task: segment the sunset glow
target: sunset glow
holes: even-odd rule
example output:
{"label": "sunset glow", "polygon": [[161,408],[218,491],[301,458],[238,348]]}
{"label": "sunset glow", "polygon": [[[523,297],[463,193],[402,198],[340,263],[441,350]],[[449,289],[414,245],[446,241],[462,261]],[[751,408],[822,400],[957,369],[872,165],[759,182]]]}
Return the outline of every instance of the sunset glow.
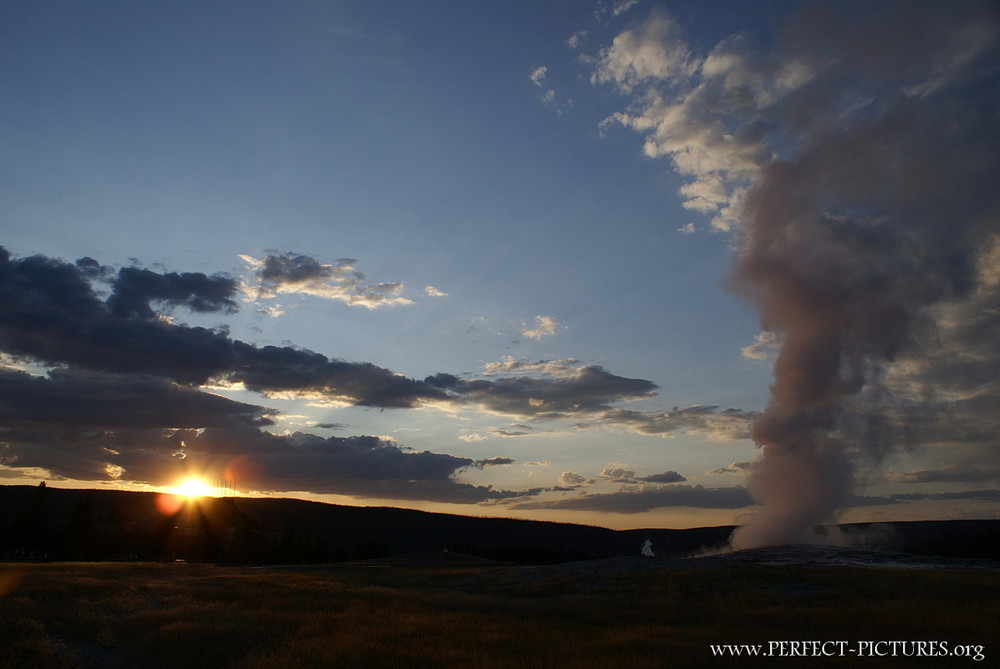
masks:
{"label": "sunset glow", "polygon": [[632,528],[743,525],[762,515],[741,546],[805,541],[822,523],[1000,517],[1000,387],[989,370],[1000,368],[1000,190],[994,185],[1000,168],[1000,13],[991,1],[911,2],[624,0],[414,3],[401,1],[206,3],[6,3],[0,29],[0,93],[16,103],[0,106],[0,476],[6,483],[44,479],[63,487],[153,490],[195,511],[207,497],[261,496]]}
{"label": "sunset glow", "polygon": [[176,494],[191,498],[210,496],[216,493],[216,489],[202,480],[197,478],[192,477],[184,480],[173,488]]}

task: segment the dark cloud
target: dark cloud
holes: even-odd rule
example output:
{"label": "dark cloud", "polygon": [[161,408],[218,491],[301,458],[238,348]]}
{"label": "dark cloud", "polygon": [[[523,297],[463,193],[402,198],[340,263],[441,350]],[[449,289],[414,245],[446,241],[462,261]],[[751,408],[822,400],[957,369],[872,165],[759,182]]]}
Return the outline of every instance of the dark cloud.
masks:
{"label": "dark cloud", "polygon": [[166,430],[144,429],[91,430],[71,429],[4,429],[0,461],[9,466],[45,468],[60,477],[84,480],[119,479],[162,485],[174,484],[184,474],[195,473],[209,480],[234,479],[239,490],[280,491],[306,491],[359,497],[473,503],[506,498],[522,494],[462,483],[453,478],[464,469],[501,464],[490,459],[479,461],[440,453],[407,451],[394,442],[373,436],[324,437],[298,432],[280,436],[251,427]]}
{"label": "dark cloud", "polygon": [[875,506],[924,501],[984,501],[993,502],[1000,501],[1000,490],[994,489],[979,489],[966,491],[931,493],[900,493],[884,496],[852,496],[849,505],[855,507]]}
{"label": "dark cloud", "polygon": [[334,276],[337,267],[349,267],[358,261],[351,259],[344,259],[336,266],[326,265],[311,257],[293,253],[287,253],[279,255],[271,254],[264,257],[257,275],[262,281],[275,286],[288,283],[297,284],[329,279]]}
{"label": "dark cloud", "polygon": [[537,376],[515,375],[494,379],[464,380],[450,374],[438,374],[425,380],[431,384],[449,391],[464,401],[476,404],[487,411],[533,419],[557,419],[589,414],[596,411],[609,409],[616,402],[647,398],[654,395],[657,386],[650,381],[617,376],[596,365],[571,366],[561,364],[554,371],[551,365],[536,364],[528,368],[522,367],[517,370],[538,372]]}
{"label": "dark cloud", "polygon": [[270,424],[269,410],[178,385],[157,377],[138,375],[130,376],[58,369],[51,371],[46,379],[20,371],[0,369],[0,428],[44,428],[57,426],[88,429],[149,428],[185,428],[255,426]]}
{"label": "dark cloud", "polygon": [[634,431],[643,434],[659,434],[664,435],[678,432],[702,435],[714,440],[729,441],[749,438],[750,422],[754,414],[750,412],[731,408],[722,410],[715,406],[695,406],[682,409],[677,408],[667,411],[640,411],[618,408],[608,410],[594,417],[598,422],[625,426]]}
{"label": "dark cloud", "polygon": [[76,267],[83,275],[90,279],[99,279],[109,277],[114,274],[114,269],[108,266],[102,266],[96,259],[89,257],[84,257],[76,260]]}
{"label": "dark cloud", "polygon": [[[270,410],[201,391],[206,384],[236,384],[265,396],[278,393],[337,400],[355,405],[382,408],[416,407],[428,402],[476,405],[489,411],[535,420],[590,418],[597,424],[624,424],[637,431],[658,432],[683,429],[707,433],[727,430],[723,425],[744,420],[735,412],[702,407],[656,415],[639,412],[616,413],[615,403],[652,397],[657,386],[648,380],[620,377],[600,367],[570,360],[530,362],[507,360],[488,367],[485,378],[467,380],[447,373],[415,380],[366,362],[347,362],[293,346],[257,346],[231,338],[226,330],[193,327],[160,317],[162,310],[180,309],[228,313],[235,309],[236,284],[226,276],[195,273],[161,273],[134,267],[115,272],[88,258],[72,264],[41,256],[16,259],[0,249],[0,350],[16,359],[54,366],[45,377],[8,369],[0,374],[0,433],[4,442],[3,464],[47,469],[55,476],[85,480],[116,479],[168,484],[185,469],[199,468],[215,479],[231,460],[249,463],[260,490],[297,490],[400,499],[477,502],[531,496],[531,491],[512,492],[460,483],[454,478],[465,469],[509,465],[515,460],[499,456],[475,460],[432,452],[411,453],[388,441],[372,437],[321,437],[306,434],[274,435],[260,428],[270,423]],[[277,256],[261,270],[263,279],[293,282],[326,276],[328,270],[301,256]],[[630,476],[629,481],[649,483],[684,480],[673,471],[649,477]],[[504,435],[535,431],[519,423]],[[98,283],[111,289],[105,299],[93,287]]]}
{"label": "dark cloud", "polygon": [[0,440],[0,463],[14,467],[37,467],[48,471],[52,477],[92,481],[124,480],[160,484],[173,484],[186,471],[183,467],[183,431],[167,429],[149,429],[127,428],[114,429],[67,427],[30,427],[26,428],[4,428]]}
{"label": "dark cloud", "polygon": [[[102,372],[155,375],[180,383],[200,385],[213,380],[242,383],[247,389],[264,394],[272,392],[314,394],[363,406],[391,408],[413,407],[430,400],[476,403],[489,411],[546,420],[608,409],[613,403],[652,396],[657,386],[649,381],[619,377],[598,366],[556,364],[520,366],[513,375],[492,379],[464,380],[451,374],[438,374],[423,380],[411,379],[371,363],[334,360],[315,352],[289,346],[256,346],[230,338],[225,331],[173,324],[150,316],[153,302],[199,309],[230,309],[233,286],[229,279],[198,274],[157,274],[148,270],[121,270],[110,297],[102,302],[78,266],[38,256],[13,261],[5,251],[0,261],[0,348],[11,354],[27,357],[49,364],[66,364]],[[309,263],[300,263],[297,271],[308,273]],[[537,377],[523,372],[538,370]]]}
{"label": "dark cloud", "polygon": [[745,488],[738,486],[723,488],[705,488],[701,486],[672,485],[668,486],[634,489],[625,489],[612,493],[588,494],[554,500],[523,501],[512,504],[510,508],[518,510],[539,510],[543,509],[578,510],[608,513],[635,514],[662,508],[684,507],[720,509],[741,509],[754,504]]}
{"label": "dark cloud", "polygon": [[342,400],[362,406],[393,408],[414,407],[426,400],[443,400],[447,395],[433,384],[408,378],[370,363],[354,363],[329,359],[324,355],[303,349],[269,346],[258,348],[238,341],[233,343],[234,368],[227,374],[230,380],[243,383],[247,389],[266,394],[270,392],[288,392],[311,393]]}
{"label": "dark cloud", "polygon": [[268,346],[261,348],[230,338],[225,331],[179,325],[146,316],[152,300],[199,309],[230,308],[231,285],[228,280],[197,275],[158,275],[147,270],[123,272],[114,287],[128,286],[102,302],[77,266],[40,256],[12,260],[6,249],[0,252],[0,349],[10,354],[30,358],[49,364],[66,364],[97,371],[158,376],[183,384],[203,385],[211,380],[241,382],[253,391],[318,393],[368,407],[412,407],[427,399],[445,399],[445,392],[428,383],[409,379],[372,364],[337,361],[304,349]]}
{"label": "dark cloud", "polygon": [[[161,274],[145,269],[132,267],[121,269],[113,284],[113,291],[106,304],[113,316],[120,318],[133,317],[147,320],[156,318],[157,314],[151,307],[152,301],[168,307],[184,306],[195,312],[220,312],[233,313],[239,309],[233,298],[238,292],[237,280],[220,275],[210,276],[200,273],[169,273]],[[81,260],[76,267],[81,268]]]}
{"label": "dark cloud", "polygon": [[938,467],[929,469],[915,470],[898,473],[889,472],[888,477],[891,481],[906,483],[951,482],[976,482],[1000,480],[1000,466],[994,465],[977,465],[953,463],[945,463]]}
{"label": "dark cloud", "polygon": [[675,471],[666,471],[661,473],[637,478],[640,482],[657,483],[665,484],[681,482],[688,480],[684,476]]}
{"label": "dark cloud", "polygon": [[305,434],[275,435],[259,429],[270,422],[268,410],[201,391],[196,387],[211,381],[239,383],[258,393],[285,392],[320,395],[372,407],[410,407],[428,399],[445,400],[448,394],[438,386],[407,378],[369,363],[348,363],[295,347],[258,347],[230,338],[225,331],[178,325],[157,317],[156,309],[183,307],[197,311],[233,311],[235,284],[226,277],[123,269],[111,282],[111,295],[104,301],[89,283],[111,276],[96,261],[82,260],[75,265],[40,256],[16,259],[0,248],[0,349],[14,357],[58,366],[45,377],[11,369],[0,370],[0,462],[6,466],[43,468],[60,477],[84,480],[119,479],[168,485],[189,468],[216,479],[231,461],[251,463],[241,480],[267,490],[301,490],[398,499],[477,502],[515,494],[461,483],[452,478],[463,469],[508,464],[509,458],[466,459],[433,452],[409,453],[392,442],[372,437],[320,437]]}
{"label": "dark cloud", "polygon": [[497,456],[473,461],[473,466],[480,468],[484,468],[496,466],[507,466],[517,461],[508,457],[501,457]]}
{"label": "dark cloud", "polygon": [[[744,487],[708,488],[700,486],[680,485],[649,487],[624,486],[621,490],[609,493],[585,494],[551,500],[514,498],[507,503],[515,510],[573,510],[609,513],[634,514],[666,508],[733,509],[749,509],[755,506],[755,501]],[[863,508],[926,501],[976,501],[993,502],[1000,501],[1000,490],[992,489],[942,492],[902,493],[879,496],[851,496],[845,502],[845,507]],[[589,482],[586,478],[572,472],[565,472],[561,480],[565,485],[576,486]],[[549,491],[540,489],[532,494]]]}
{"label": "dark cloud", "polygon": [[[472,403],[485,410],[533,421],[569,419],[575,420],[577,429],[589,429],[599,426],[623,427],[637,433],[666,435],[676,433],[697,435],[716,440],[735,440],[749,438],[749,424],[754,413],[732,408],[722,409],[714,405],[677,408],[667,411],[624,409],[615,404],[654,397],[658,386],[648,380],[622,377],[611,373],[597,365],[587,365],[575,360],[543,360],[535,362],[509,358],[486,366],[485,378],[467,380],[452,374],[439,374],[426,378],[425,382],[448,392],[452,401]],[[521,423],[507,428],[493,428],[491,434],[506,437],[522,436],[536,432],[536,428]]]}
{"label": "dark cloud", "polygon": [[190,458],[201,458],[215,462],[237,457],[249,458],[256,463],[264,489],[293,490],[415,499],[420,498],[445,501],[450,494],[468,500],[477,489],[481,493],[480,499],[486,498],[488,489],[458,484],[450,478],[460,470],[475,466],[475,461],[440,453],[406,451],[393,441],[371,436],[339,437],[324,437],[298,432],[287,435],[276,435],[261,431],[208,429],[185,440],[185,449]]}
{"label": "dark cloud", "polygon": [[979,258],[976,287],[966,300],[938,305],[927,312],[933,326],[924,329],[890,369],[873,395],[891,400],[889,407],[863,395],[852,414],[856,423],[869,426],[869,444],[886,452],[899,445],[951,464],[946,468],[954,480],[978,481],[980,476],[993,468],[985,465],[1000,460],[1000,350],[996,344],[1000,330],[1000,239],[999,235],[985,245]]}
{"label": "dark cloud", "polygon": [[182,383],[203,383],[227,370],[233,365],[232,343],[223,333],[203,328],[177,326],[158,320],[116,317],[108,305],[97,296],[84,274],[74,265],[41,256],[12,260],[6,250],[0,249],[0,349],[10,354],[34,359],[49,364],[66,364],[98,371],[157,375]]}

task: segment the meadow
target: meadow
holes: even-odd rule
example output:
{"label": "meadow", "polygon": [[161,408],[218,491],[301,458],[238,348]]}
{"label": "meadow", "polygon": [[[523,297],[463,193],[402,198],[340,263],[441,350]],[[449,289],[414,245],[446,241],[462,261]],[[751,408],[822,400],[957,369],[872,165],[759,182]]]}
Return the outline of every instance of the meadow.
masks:
{"label": "meadow", "polygon": [[[532,667],[560,668],[727,667],[991,666],[1000,654],[996,643],[1000,605],[1000,572],[980,570],[913,570],[743,565],[678,567],[676,562],[624,559],[538,567],[413,563],[335,564],[260,568],[191,563],[0,563],[0,668],[65,669],[95,667],[278,669],[317,667],[481,668]],[[765,643],[776,640],[933,640],[984,645],[985,662],[964,658],[719,658],[710,654],[710,644]]]}

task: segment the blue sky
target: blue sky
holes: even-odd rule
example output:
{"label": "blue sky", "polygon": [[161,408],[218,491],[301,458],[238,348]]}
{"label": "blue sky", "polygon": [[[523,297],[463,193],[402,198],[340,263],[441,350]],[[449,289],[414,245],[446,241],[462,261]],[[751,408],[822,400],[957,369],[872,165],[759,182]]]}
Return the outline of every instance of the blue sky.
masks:
{"label": "blue sky", "polygon": [[[951,114],[970,126],[961,143],[927,143],[929,156],[958,161],[958,150],[996,139],[975,123],[973,83],[996,76],[996,17],[985,2],[914,10],[796,3],[642,2],[509,2],[9,3],[0,12],[0,228],[8,257],[7,291],[39,290],[51,300],[69,288],[53,279],[65,271],[92,291],[66,335],[78,348],[24,335],[52,314],[0,336],[9,383],[37,403],[61,397],[49,414],[4,406],[2,474],[9,484],[48,478],[57,485],[168,486],[190,472],[215,480],[233,461],[243,463],[239,489],[357,504],[389,504],[463,513],[557,519],[619,527],[723,524],[751,518],[768,493],[747,480],[750,463],[767,454],[750,439],[750,424],[768,408],[773,366],[781,343],[796,340],[796,319],[774,307],[783,288],[749,269],[767,235],[760,211],[776,211],[775,176],[784,165],[803,176],[817,160],[877,178],[881,156],[913,163],[918,129],[949,99],[969,103]],[[864,382],[846,395],[824,400],[823,430],[843,445],[834,466],[847,480],[804,521],[997,515],[995,388],[985,381],[958,383],[947,399],[918,392],[960,339],[988,366],[993,360],[956,331],[989,310],[997,210],[989,200],[961,211],[966,277],[920,287],[899,268],[901,320],[936,324],[938,348],[915,325],[888,344],[847,334],[834,367],[863,358]],[[904,216],[915,199],[901,180],[891,201],[817,176],[800,189],[820,183],[832,194],[821,214],[873,230],[912,230],[931,249],[936,222]],[[187,375],[172,371],[192,349],[161,348],[131,357],[127,337],[97,339],[98,324],[147,342],[198,337],[233,354],[242,367],[209,364]],[[899,412],[921,405],[976,413],[964,433],[930,437]],[[834,156],[877,120],[913,119],[911,143],[866,139],[860,157]],[[856,448],[849,416],[865,415],[896,426],[879,447]],[[130,406],[166,406],[180,394],[207,414],[129,417]],[[61,415],[83,392],[118,407],[88,421]],[[883,267],[871,234],[838,243],[838,252]],[[967,203],[988,158],[972,157],[964,181],[942,198]],[[900,56],[924,53],[905,68],[874,44],[869,23]],[[10,297],[11,323],[40,302]],[[794,252],[826,261],[814,244]],[[832,109],[840,120],[821,129],[820,117]],[[751,347],[769,327],[773,345]],[[803,239],[825,235],[796,222]],[[823,132],[841,132],[842,142],[825,144]],[[57,426],[75,435],[56,438],[46,431]],[[377,396],[364,380],[382,378]]]}

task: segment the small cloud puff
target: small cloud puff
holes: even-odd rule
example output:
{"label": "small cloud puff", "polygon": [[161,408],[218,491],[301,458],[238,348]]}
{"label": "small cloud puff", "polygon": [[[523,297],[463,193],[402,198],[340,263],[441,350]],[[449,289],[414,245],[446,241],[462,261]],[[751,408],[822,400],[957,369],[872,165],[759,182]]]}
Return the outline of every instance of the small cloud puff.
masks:
{"label": "small cloud puff", "polygon": [[566,41],[567,46],[572,49],[577,49],[582,43],[588,33],[585,29],[572,34]]}
{"label": "small cloud puff", "polygon": [[539,315],[535,317],[535,328],[525,327],[520,333],[523,337],[536,340],[540,340],[544,337],[555,334],[556,328],[560,325],[553,317],[548,316]]}
{"label": "small cloud puff", "polygon": [[584,476],[576,472],[570,471],[565,471],[560,474],[559,481],[561,485],[570,486],[579,486],[588,482],[588,479]]}
{"label": "small cloud puff", "polygon": [[547,66],[541,66],[532,71],[530,78],[535,85],[539,87],[543,87],[547,71]]}
{"label": "small cloud puff", "polygon": [[781,340],[776,333],[766,331],[758,334],[754,343],[741,349],[742,356],[747,359],[760,360],[774,359],[781,347]]}

